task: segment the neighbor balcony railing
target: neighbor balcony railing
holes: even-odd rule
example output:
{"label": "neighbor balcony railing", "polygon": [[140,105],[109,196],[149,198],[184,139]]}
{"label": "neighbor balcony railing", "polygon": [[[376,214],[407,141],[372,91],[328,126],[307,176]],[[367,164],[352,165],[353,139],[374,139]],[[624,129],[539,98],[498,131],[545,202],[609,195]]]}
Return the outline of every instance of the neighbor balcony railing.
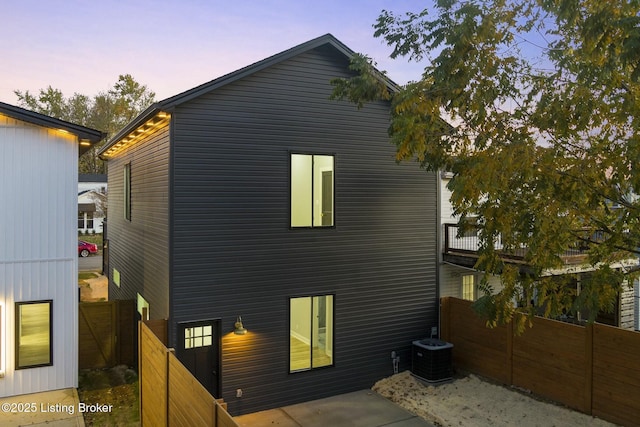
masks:
{"label": "neighbor balcony railing", "polygon": [[[444,224],[444,245],[443,252],[446,254],[466,255],[464,254],[472,255],[476,254],[480,248],[478,235],[476,229],[471,228],[463,234],[458,236],[459,224]],[[517,260],[524,259],[527,251],[526,247],[519,248],[511,251],[502,251],[503,247],[499,236],[494,247],[498,252],[502,252],[503,257]],[[586,255],[586,248],[581,247],[577,243],[575,248],[570,248],[560,255],[562,258],[577,257]]]}

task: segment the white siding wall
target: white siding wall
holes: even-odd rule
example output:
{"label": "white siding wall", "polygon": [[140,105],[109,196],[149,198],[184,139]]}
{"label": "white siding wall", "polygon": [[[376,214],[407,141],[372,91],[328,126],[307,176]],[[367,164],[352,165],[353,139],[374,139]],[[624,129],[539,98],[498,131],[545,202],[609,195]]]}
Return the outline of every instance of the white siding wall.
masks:
{"label": "white siding wall", "polygon": [[[476,288],[485,273],[465,268],[452,265],[440,262],[439,288],[441,297],[448,296],[462,298],[462,276],[474,273]],[[439,173],[439,198],[440,204],[439,208],[440,214],[439,220],[441,229],[440,253],[442,253],[444,246],[444,224],[457,224],[458,218],[454,215],[452,206],[450,202],[451,192],[447,187],[449,178]],[[489,276],[489,282],[496,292],[503,289],[498,276]],[[464,241],[464,239],[459,240]]]}
{"label": "white siding wall", "polygon": [[[78,306],[76,230],[77,214],[77,173],[78,151],[76,137],[65,132],[32,125],[0,115],[0,198],[2,205],[0,212],[0,304],[2,308],[0,346],[1,368],[5,375],[0,381],[0,397],[77,386]],[[15,370],[15,302],[53,299],[53,366]]]}

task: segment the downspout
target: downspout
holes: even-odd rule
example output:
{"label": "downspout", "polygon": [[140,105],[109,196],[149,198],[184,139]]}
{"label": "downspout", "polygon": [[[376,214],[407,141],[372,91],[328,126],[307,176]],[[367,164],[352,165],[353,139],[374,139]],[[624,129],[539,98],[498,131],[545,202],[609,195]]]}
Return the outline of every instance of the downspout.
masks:
{"label": "downspout", "polygon": [[441,177],[441,171],[435,171],[436,179],[435,178],[436,193],[436,239],[437,243],[436,258],[436,298],[438,310],[437,316],[438,320],[438,329],[437,338],[440,338],[440,334],[442,321],[441,316],[440,285],[440,271],[443,260],[442,253],[442,231],[441,220],[442,214]]}

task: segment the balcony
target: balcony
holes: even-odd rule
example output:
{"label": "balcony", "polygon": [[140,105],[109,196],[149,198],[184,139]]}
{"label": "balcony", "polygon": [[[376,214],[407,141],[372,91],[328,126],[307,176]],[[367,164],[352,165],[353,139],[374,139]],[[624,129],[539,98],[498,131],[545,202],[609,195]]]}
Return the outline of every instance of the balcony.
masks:
{"label": "balcony", "polygon": [[[479,240],[476,230],[470,230],[458,237],[459,228],[459,224],[443,224],[444,230],[443,260],[449,263],[458,265],[469,268],[474,268],[478,258]],[[502,252],[502,244],[499,238],[495,245],[495,249],[497,250],[504,262],[526,266],[525,257],[528,249],[524,247],[509,251]],[[561,254],[561,258],[566,265],[570,265],[583,264],[587,257],[587,250],[576,245],[575,249],[570,249]]]}

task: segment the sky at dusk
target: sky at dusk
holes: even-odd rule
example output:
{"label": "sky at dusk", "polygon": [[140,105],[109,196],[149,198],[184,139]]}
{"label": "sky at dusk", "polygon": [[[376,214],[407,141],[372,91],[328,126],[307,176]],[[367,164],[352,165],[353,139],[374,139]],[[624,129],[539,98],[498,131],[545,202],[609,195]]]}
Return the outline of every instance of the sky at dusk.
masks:
{"label": "sky at dusk", "polygon": [[49,85],[62,91],[67,98],[76,92],[91,96],[111,88],[121,74],[129,74],[155,92],[158,100],[166,98],[324,34],[331,33],[354,51],[369,54],[378,64],[378,68],[387,71],[390,78],[399,84],[418,79],[426,64],[409,63],[404,59],[390,60],[391,49],[380,39],[373,38],[373,26],[382,8],[399,13],[421,11],[429,2],[414,0],[330,0],[320,1],[266,0],[261,1],[241,0],[232,1],[206,0],[110,0],[106,1],[64,0],[0,0],[0,37],[4,40],[0,71],[0,101],[16,105],[15,89],[35,93]]}

